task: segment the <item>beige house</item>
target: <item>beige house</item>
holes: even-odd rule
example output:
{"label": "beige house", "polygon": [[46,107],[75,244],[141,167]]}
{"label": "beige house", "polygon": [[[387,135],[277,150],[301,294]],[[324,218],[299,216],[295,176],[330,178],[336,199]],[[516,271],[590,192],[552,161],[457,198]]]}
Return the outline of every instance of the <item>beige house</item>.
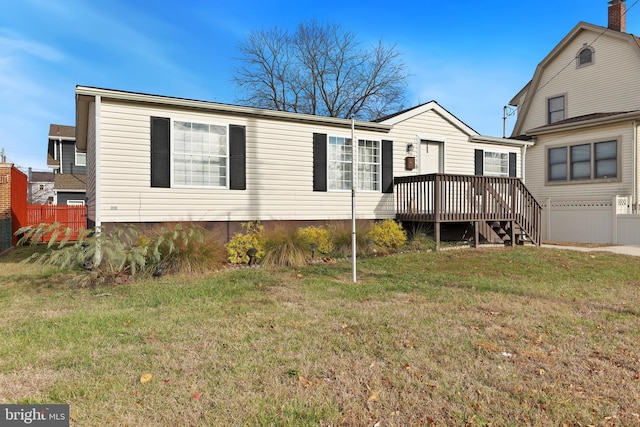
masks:
{"label": "beige house", "polygon": [[78,149],[86,152],[88,217],[90,225],[105,226],[121,223],[153,223],[191,221],[215,224],[229,236],[242,221],[291,221],[306,222],[351,219],[351,128],[358,143],[356,218],[372,220],[397,217],[393,178],[431,173],[482,175],[518,180],[523,171],[523,154],[528,141],[483,137],[435,102],[430,102],[375,122],[366,122],[260,109],[171,97],[79,86],[76,90],[76,124]]}
{"label": "beige house", "polygon": [[512,100],[510,104],[518,108],[518,117],[511,137],[530,140],[534,143],[526,152],[526,185],[544,208],[542,236],[543,240],[640,244],[640,228],[637,224],[637,212],[640,182],[639,177],[638,141],[640,133],[640,38],[625,32],[626,17],[625,0],[609,1],[608,28],[582,22],[578,23],[538,65],[530,82]]}

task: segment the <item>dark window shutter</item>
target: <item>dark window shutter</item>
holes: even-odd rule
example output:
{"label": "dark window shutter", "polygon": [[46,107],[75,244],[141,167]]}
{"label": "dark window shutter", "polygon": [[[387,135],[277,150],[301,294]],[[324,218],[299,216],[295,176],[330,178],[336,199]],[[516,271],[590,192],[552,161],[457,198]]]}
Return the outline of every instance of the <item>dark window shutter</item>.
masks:
{"label": "dark window shutter", "polygon": [[484,154],[482,150],[475,149],[475,175],[483,175]]}
{"label": "dark window shutter", "polygon": [[325,134],[313,133],[313,191],[327,191],[327,135]]}
{"label": "dark window shutter", "polygon": [[393,193],[393,141],[383,140],[382,143],[382,193]]}
{"label": "dark window shutter", "polygon": [[509,177],[516,177],[517,173],[516,174],[517,168],[517,154],[513,152],[509,152]]}
{"label": "dark window shutter", "polygon": [[170,118],[151,117],[151,187],[170,188],[170,183]]}
{"label": "dark window shutter", "polygon": [[230,134],[229,143],[230,141],[229,152],[230,157],[229,164],[230,169],[229,174],[229,188],[233,190],[246,190],[246,130],[245,126],[235,125],[230,125],[229,130]]}

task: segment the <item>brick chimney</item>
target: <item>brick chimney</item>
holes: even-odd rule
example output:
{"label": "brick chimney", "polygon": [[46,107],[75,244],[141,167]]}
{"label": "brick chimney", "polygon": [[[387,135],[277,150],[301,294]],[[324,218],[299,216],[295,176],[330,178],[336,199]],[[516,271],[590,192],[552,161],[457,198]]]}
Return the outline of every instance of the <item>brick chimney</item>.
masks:
{"label": "brick chimney", "polygon": [[622,32],[626,32],[626,9],[625,0],[609,0],[608,17],[608,28],[612,30]]}

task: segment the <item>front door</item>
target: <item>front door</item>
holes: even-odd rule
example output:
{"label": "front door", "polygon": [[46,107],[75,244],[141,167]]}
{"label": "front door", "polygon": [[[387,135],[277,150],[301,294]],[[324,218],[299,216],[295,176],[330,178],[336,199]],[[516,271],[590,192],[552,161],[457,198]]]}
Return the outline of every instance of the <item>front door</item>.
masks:
{"label": "front door", "polygon": [[444,156],[443,143],[438,141],[432,141],[422,140],[420,144],[419,162],[420,166],[420,174],[443,173],[444,171]]}

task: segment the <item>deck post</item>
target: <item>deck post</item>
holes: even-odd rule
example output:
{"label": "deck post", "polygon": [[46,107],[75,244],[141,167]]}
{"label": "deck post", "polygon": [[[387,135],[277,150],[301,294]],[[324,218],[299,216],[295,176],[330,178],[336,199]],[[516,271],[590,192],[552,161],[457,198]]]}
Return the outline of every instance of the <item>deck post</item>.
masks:
{"label": "deck post", "polygon": [[511,247],[515,246],[515,222],[514,220],[510,220],[509,234],[510,238],[510,245]]}
{"label": "deck post", "polygon": [[434,210],[435,230],[436,250],[440,249],[441,228],[440,217],[441,204],[440,195],[440,188],[441,176],[438,174],[434,174]]}
{"label": "deck post", "polygon": [[474,232],[474,248],[478,248],[479,246],[479,234],[480,236],[479,229],[479,221],[475,221],[473,222]]}

